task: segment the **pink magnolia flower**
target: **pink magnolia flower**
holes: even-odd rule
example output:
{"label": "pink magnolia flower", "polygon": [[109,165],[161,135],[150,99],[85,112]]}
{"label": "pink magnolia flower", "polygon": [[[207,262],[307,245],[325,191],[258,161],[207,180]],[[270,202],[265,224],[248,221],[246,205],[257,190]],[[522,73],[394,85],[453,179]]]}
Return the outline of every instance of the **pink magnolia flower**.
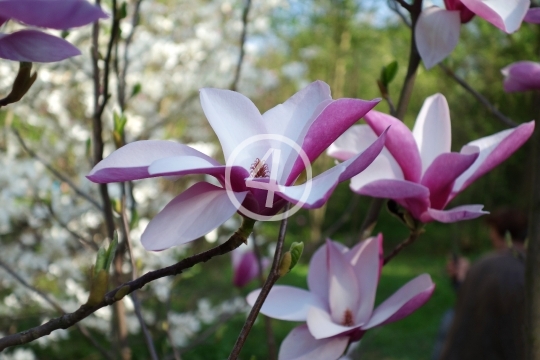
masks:
{"label": "pink magnolia flower", "polygon": [[[384,145],[384,133],[362,153],[300,185],[292,185],[305,167],[302,159],[288,144],[275,140],[278,135],[301,147],[307,158],[308,163],[313,161],[350,126],[374,107],[380,100],[367,101],[356,99],[331,99],[329,86],[323,82],[318,81],[309,85],[284,103],[273,108],[261,115],[253,103],[243,95],[232,91],[206,88],[200,91],[202,108],[221,144],[227,164],[226,166],[196,150],[185,145],[173,142],[150,140],[131,143],[119,149],[95,166],[87,177],[92,181],[100,183],[117,182],[160,176],[178,176],[190,174],[207,174],[216,177],[222,186],[212,185],[206,182],[199,182],[175,198],[150,222],[142,236],[142,242],[147,250],[160,250],[196,239],[222,224],[236,212],[241,202],[243,208],[257,215],[274,216],[288,201],[304,208],[317,208],[325,203],[338,183],[349,179],[363,170],[377,157]],[[265,155],[271,153],[272,161],[265,161]],[[225,178],[230,171],[230,182]],[[245,147],[253,139],[257,140]]]}
{"label": "pink magnolia flower", "polygon": [[518,30],[530,6],[530,0],[445,0],[446,10],[435,6],[424,9],[418,19],[415,29],[415,39],[417,48],[426,68],[429,69],[439,63],[451,53],[458,43],[461,24],[470,21],[475,14],[485,19],[506,33],[512,33]]}
{"label": "pink magnolia flower", "polygon": [[[100,8],[83,0],[0,0],[0,25],[11,19],[32,26],[61,30],[85,25],[107,16]],[[23,62],[51,62],[58,61],[81,54],[79,50],[68,42],[60,38],[35,30],[27,29],[8,34],[0,34],[0,58]]]}
{"label": "pink magnolia flower", "polygon": [[413,217],[425,223],[435,220],[446,223],[475,218],[485,214],[482,205],[466,205],[447,210],[443,210],[452,199],[478,178],[492,169],[506,159],[522,145],[531,135],[534,129],[534,121],[470,142],[462,148],[460,153],[451,152],[451,136],[450,115],[448,105],[443,95],[437,94],[426,99],[418,116],[412,132],[399,120],[391,116],[373,110],[364,117],[368,125],[354,126],[342,135],[329,149],[329,155],[343,161],[364,148],[364,143],[375,137],[391,124],[387,134],[385,147],[378,158],[362,173],[352,178],[350,187],[354,192],[369,196],[393,199],[409,210]]}
{"label": "pink magnolia flower", "polygon": [[[374,327],[397,321],[409,315],[425,303],[432,296],[435,286],[428,274],[420,275],[406,284],[390,297],[374,309],[375,296],[382,267],[382,235],[362,241],[350,250],[341,244],[328,240],[325,245],[318,249],[311,259],[307,280],[309,290],[288,286],[273,286],[261,309],[262,313],[273,318],[291,321],[305,321],[307,325],[302,325],[292,330],[282,343],[279,352],[279,359],[290,360],[296,359],[327,360],[339,359],[349,343],[360,339],[366,331]],[[256,290],[248,295],[247,302],[253,306],[261,290]]]}
{"label": "pink magnolia flower", "polygon": [[520,61],[511,64],[502,69],[501,71],[505,78],[504,81],[504,90],[507,92],[520,92],[540,89],[540,63],[528,61]]}
{"label": "pink magnolia flower", "polygon": [[523,20],[524,21],[530,23],[536,24],[540,24],[540,7],[535,7],[537,8],[530,8],[527,12]]}
{"label": "pink magnolia flower", "polygon": [[[244,245],[237,248],[231,252],[233,271],[233,284],[237,287],[242,287],[248,284],[252,280],[260,276],[258,261],[253,249],[247,248],[249,247]],[[261,265],[263,272],[270,264],[270,260],[265,257],[261,259]]]}

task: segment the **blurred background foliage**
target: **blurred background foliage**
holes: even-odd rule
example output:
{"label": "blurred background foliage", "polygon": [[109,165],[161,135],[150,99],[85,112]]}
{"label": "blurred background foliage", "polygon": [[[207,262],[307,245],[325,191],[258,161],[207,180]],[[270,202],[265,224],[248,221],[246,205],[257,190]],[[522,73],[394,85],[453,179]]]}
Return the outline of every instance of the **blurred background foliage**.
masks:
{"label": "blurred background foliage", "polygon": [[[329,83],[334,98],[345,97],[368,99],[380,97],[377,82],[382,67],[396,60],[399,65],[398,73],[390,88],[392,98],[397,101],[407,65],[411,30],[381,1],[357,0],[292,0],[288,2],[276,1],[265,7],[254,0],[248,30],[246,62],[238,88],[255,102],[262,112],[284,101],[302,87],[317,79]],[[128,110],[128,123],[137,122],[137,127],[127,128],[128,141],[152,138],[176,139],[185,143],[203,142],[210,146],[219,146],[199,107],[197,89],[204,86],[228,87],[237,56],[240,19],[243,2],[145,0],[146,10],[141,13],[140,29],[134,39],[132,77],[127,79],[131,87],[140,86],[142,91],[134,96]],[[368,332],[357,350],[363,359],[429,359],[441,315],[454,303],[455,295],[443,268],[452,251],[474,259],[489,249],[488,230],[481,219],[451,224],[428,224],[422,237],[384,268],[377,298],[379,303],[417,274],[429,272],[438,286],[434,295],[426,305],[405,320]],[[66,125],[90,129],[86,107],[88,90],[73,68],[88,69],[84,55],[64,68],[54,65],[41,67],[41,73],[63,71],[66,76],[55,84],[38,80],[25,101],[39,121],[31,121],[22,113],[9,109],[0,111],[0,157],[8,152],[8,142],[16,142],[9,133],[10,126],[18,129],[31,147],[83,188],[98,192],[83,176],[91,168],[85,137],[66,138]],[[510,118],[519,123],[536,118],[539,109],[531,93],[507,94],[503,92],[501,68],[517,60],[537,60],[540,48],[540,27],[524,23],[517,34],[506,35],[480,18],[462,27],[459,45],[444,63]],[[225,299],[245,295],[258,284],[239,290],[232,287],[230,257],[224,256],[196,267],[167,284],[171,288],[167,302],[155,297],[149,288],[142,291],[143,308],[154,317],[148,321],[160,358],[172,359],[171,340],[167,333],[169,309],[178,314],[195,311],[203,298],[216,307]],[[302,210],[290,219],[286,242],[305,241],[306,248],[301,265],[279,282],[305,287],[308,261],[312,252],[329,236],[348,245],[354,244],[371,199],[354,195],[346,183],[340,184],[324,209],[308,212]],[[411,128],[426,96],[439,92],[448,99],[452,120],[452,150],[457,151],[468,142],[505,129],[504,125],[437,66],[428,72],[421,65],[405,122]],[[484,204],[487,211],[509,204],[526,210],[532,185],[530,147],[529,142],[507,161],[469,187],[449,207],[473,203]],[[218,316],[196,328],[182,349],[182,359],[224,358],[228,355],[244,321],[245,312],[236,315]],[[26,347],[39,359],[100,359],[101,355],[74,330],[45,344],[34,343]],[[55,314],[34,299],[21,300],[9,316],[5,310],[0,319],[0,333],[7,334],[34,326]],[[144,49],[150,36],[165,37],[177,46],[189,48],[209,21],[221,37],[217,45],[212,30],[207,34],[209,46],[190,57],[177,48],[171,64],[147,56],[156,49]],[[160,189],[140,203],[140,218],[150,219],[166,202],[194,182],[193,177],[175,182],[148,180],[134,185]],[[16,198],[18,206],[29,208],[53,196],[68,195],[71,203],[80,202],[61,181],[51,179],[49,193],[24,192]],[[387,252],[407,236],[407,229],[396,219],[383,210],[374,232],[383,232]],[[39,229],[54,221],[50,217],[37,227],[30,224],[24,214],[12,219],[10,229],[0,233],[1,246],[17,242],[26,233],[41,234]],[[258,320],[242,353],[241,359],[265,359],[267,352],[263,322]],[[73,299],[64,291],[65,285],[43,270],[30,273],[32,285],[60,299]],[[269,255],[277,235],[277,223],[264,223],[257,226],[257,235]],[[172,254],[163,265],[212,246],[209,241],[196,241]],[[147,352],[139,330],[128,335],[133,359],[148,359]],[[277,344],[296,324],[273,320]],[[103,223],[78,229],[97,242],[102,241]],[[60,98],[43,97],[40,104],[33,102],[60,84],[69,90]],[[91,330],[102,346],[111,347],[111,332]],[[8,299],[15,285],[1,283],[0,300],[9,309]],[[59,100],[70,121],[58,121],[59,114],[47,108]],[[315,173],[321,172],[334,162],[323,155],[314,165]],[[94,253],[74,245],[68,252],[91,258]],[[47,246],[46,240],[25,246],[25,250],[40,254],[40,247]],[[84,284],[87,263],[82,260],[71,265],[80,268],[80,282]],[[234,225],[219,230],[218,242],[225,239],[234,229]],[[83,31],[78,39],[87,53],[88,33]],[[0,355],[0,359],[20,356],[12,349]],[[82,206],[77,214],[83,217],[90,207]],[[379,111],[389,111],[385,102],[376,106]],[[25,152],[18,152],[15,159],[29,159]],[[140,251],[141,261],[147,261],[147,254]]]}

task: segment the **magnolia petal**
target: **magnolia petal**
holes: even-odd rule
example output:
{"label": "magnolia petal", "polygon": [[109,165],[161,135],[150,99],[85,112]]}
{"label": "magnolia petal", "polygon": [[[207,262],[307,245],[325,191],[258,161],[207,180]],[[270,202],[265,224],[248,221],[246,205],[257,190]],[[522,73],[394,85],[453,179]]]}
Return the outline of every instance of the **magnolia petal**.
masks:
{"label": "magnolia petal", "polygon": [[385,143],[386,148],[399,165],[403,173],[405,180],[416,182],[420,182],[422,171],[422,163],[416,142],[410,130],[399,120],[389,115],[373,110],[364,117],[366,122],[373,130],[378,135],[382,134],[390,125]]}
{"label": "magnolia petal", "polygon": [[486,214],[490,213],[482,210],[484,205],[464,205],[448,210],[438,210],[429,208],[426,213],[422,214],[420,220],[425,223],[435,220],[444,223],[449,223],[456,222],[464,220],[474,219]]}
{"label": "magnolia petal", "polygon": [[[326,106],[332,102],[329,85],[321,81],[315,81],[294,95],[285,102],[269,110],[262,115],[264,119],[265,125],[268,133],[282,135],[296,143],[301,144],[308,130],[312,123]],[[284,182],[289,175],[292,166],[297,157],[296,150],[289,146],[281,147],[282,152],[281,157],[285,163],[283,166],[283,174],[279,174],[279,178]]]}
{"label": "magnolia petal", "polygon": [[[308,286],[311,292],[321,299],[324,304],[328,304],[329,293],[328,270],[327,253],[326,244],[323,244],[312,256],[310,262],[308,274],[307,278]],[[334,242],[335,247],[342,253],[345,254],[350,250],[340,243]],[[330,311],[327,307],[326,311]]]}
{"label": "magnolia petal", "polygon": [[194,185],[175,198],[159,213],[151,220],[141,237],[141,242],[146,250],[159,251],[194,240],[206,234],[228,220],[238,210],[228,196],[234,197],[241,204],[248,192],[235,193],[227,191],[221,188],[205,182],[199,182]]}
{"label": "magnolia petal", "polygon": [[431,296],[435,288],[435,285],[428,274],[422,274],[406,284],[376,308],[370,320],[366,325],[361,327],[363,331],[374,327],[397,321],[409,315],[424,304]]}
{"label": "magnolia petal", "polygon": [[[251,101],[243,95],[234,91],[209,88],[200,89],[200,99],[203,110],[210,124],[214,130],[222,146],[227,165],[240,165],[247,169],[252,165],[256,158],[263,158],[269,149],[275,148],[270,140],[262,137],[267,133],[262,115]],[[235,159],[230,159],[231,154],[240,146],[244,146],[235,157]],[[250,140],[254,142],[248,144]]]}
{"label": "magnolia petal", "polygon": [[501,70],[501,71],[505,78],[503,84],[505,92],[519,92],[540,89],[540,63],[529,61],[521,61],[510,64]]}
{"label": "magnolia petal", "polygon": [[353,125],[340,136],[335,142],[331,144],[327,151],[328,155],[341,161],[345,161],[362,152],[372,143],[377,140],[377,136],[373,130],[367,125]]}
{"label": "magnolia petal", "polygon": [[259,268],[256,255],[251,251],[245,251],[241,256],[237,263],[234,267],[233,272],[233,282],[234,286],[241,287],[245,286],[252,280],[256,278],[259,274]]}
{"label": "magnolia petal", "polygon": [[355,324],[358,323],[356,316],[358,309],[360,299],[359,294],[359,280],[356,275],[365,276],[365,274],[355,274],[355,270],[336,246],[333,241],[327,240],[326,242],[328,269],[329,293],[329,302],[331,317],[335,323],[343,323],[347,312],[350,316],[350,321]]}
{"label": "magnolia petal", "polygon": [[448,104],[444,96],[440,94],[436,94],[426,99],[416,120],[413,130],[413,135],[417,143],[422,161],[422,173],[425,173],[426,169],[430,166],[434,159],[441,154],[450,152],[451,148],[451,131],[450,116]]}
{"label": "magnolia petal", "polygon": [[63,39],[35,30],[23,30],[8,34],[0,34],[0,58],[22,62],[54,62],[63,60],[70,57],[80,55],[80,51],[68,42]]}
{"label": "magnolia petal", "polygon": [[389,179],[374,181],[365,185],[358,189],[355,183],[355,178],[353,178],[351,182],[351,189],[358,194],[368,196],[379,198],[393,199],[395,200],[412,198],[425,199],[429,199],[429,189],[422,185],[410,181]]}
{"label": "magnolia petal", "polygon": [[470,154],[456,153],[445,153],[438,156],[432,163],[423,176],[421,184],[425,186],[429,189],[431,207],[435,209],[442,209],[447,204],[449,195],[455,180],[473,164],[480,154],[476,151]]}
{"label": "magnolia petal", "polygon": [[[380,99],[369,101],[354,99],[343,98],[334,101],[324,108],[318,117],[314,120],[305,137],[302,144],[302,149],[306,154],[311,163],[325,150],[347,129],[362,117],[380,102]],[[291,185],[305,168],[302,158],[298,157],[292,168],[291,172],[287,180],[286,185]]]}
{"label": "magnolia petal", "polygon": [[94,22],[99,19],[105,19],[109,17],[97,6],[93,5],[86,1],[78,0],[58,0],[54,1],[32,0],[1,0],[0,13],[0,17],[14,19],[30,25],[61,30],[85,25]]}
{"label": "magnolia petal", "polygon": [[428,70],[446,58],[451,53],[458,43],[461,24],[460,11],[449,11],[434,6],[423,10],[418,19],[415,29],[415,41],[419,54]]}
{"label": "magnolia petal", "polygon": [[[277,285],[273,287],[264,302],[260,312],[270,317],[282,320],[295,321],[306,321],[308,310],[312,307],[320,308],[324,309],[326,307],[318,297],[306,290],[294,287]],[[250,306],[254,305],[261,290],[259,289],[250,293],[247,297],[247,301]]]}
{"label": "magnolia petal", "polygon": [[373,310],[381,265],[380,257],[382,250],[382,235],[379,234],[377,237],[372,237],[363,241],[361,246],[357,246],[347,253],[346,257],[350,259],[350,263],[353,267],[358,282],[359,300],[359,305],[355,320],[357,324],[365,324],[369,319]]}
{"label": "magnolia petal", "polygon": [[329,313],[319,308],[312,307],[308,310],[306,322],[310,332],[315,339],[323,339],[332,337],[349,332],[352,330],[359,328],[359,326],[343,326],[335,323],[331,317]]}
{"label": "magnolia petal", "polygon": [[[367,125],[354,125],[349,129],[332,144],[327,151],[328,155],[336,158],[339,160],[345,161],[365,150],[371,144],[377,140],[377,136],[373,130]],[[351,188],[354,191],[359,189],[366,184],[381,179],[403,179],[404,175],[398,163],[387,149],[384,147],[378,157],[363,171],[351,179]]]}
{"label": "magnolia petal", "polygon": [[460,17],[462,25],[464,23],[465,23],[469,22],[475,15],[474,13],[470,11],[467,7],[465,7],[461,1],[462,0],[444,0],[446,10],[456,10],[460,12]]}
{"label": "magnolia petal", "polygon": [[536,24],[540,24],[540,8],[538,7],[534,8],[530,8],[527,12],[523,20],[524,21],[530,23]]}
{"label": "magnolia petal", "polygon": [[349,340],[349,336],[343,336],[317,340],[311,334],[307,325],[302,325],[293,329],[282,342],[279,352],[279,360],[337,360],[342,356],[348,344]]}
{"label": "magnolia petal", "polygon": [[227,173],[227,166],[215,165],[216,161],[212,159],[208,159],[197,156],[187,156],[179,156],[164,158],[154,161],[148,168],[148,174],[153,177],[158,176],[181,176],[191,174],[208,174],[216,177],[223,183],[226,181],[231,181],[231,189],[241,191],[245,190],[245,180],[249,175],[248,171],[242,167],[233,165],[230,169],[229,178],[226,179]]}
{"label": "magnolia petal", "polygon": [[477,15],[483,18],[503,31],[507,33],[512,33],[518,30],[530,6],[530,0],[461,0],[465,6]]}
{"label": "magnolia petal", "polygon": [[317,208],[323,205],[328,199],[338,183],[348,180],[367,168],[381,152],[384,146],[386,131],[382,135],[363,152],[352,158],[328,170],[309,181],[301,185],[293,186],[284,186],[280,187],[278,194],[287,200],[304,208]]}
{"label": "magnolia petal", "polygon": [[470,152],[471,146],[480,148],[480,152],[478,157],[474,163],[460,176],[456,179],[450,199],[454,197],[481,176],[488,172],[505,160],[524,144],[530,137],[534,130],[535,122],[531,121],[523,124],[515,128],[502,131],[493,135],[479,139],[469,143],[462,149],[461,153]]}
{"label": "magnolia petal", "polygon": [[96,165],[86,177],[90,180],[98,183],[121,182],[157,176],[149,173],[148,169],[151,164],[158,160],[165,158],[170,158],[176,156],[184,156],[195,157],[214,166],[221,166],[218,162],[204,154],[188,146],[170,141],[156,140],[144,140],[130,143],[113,152],[107,157]]}

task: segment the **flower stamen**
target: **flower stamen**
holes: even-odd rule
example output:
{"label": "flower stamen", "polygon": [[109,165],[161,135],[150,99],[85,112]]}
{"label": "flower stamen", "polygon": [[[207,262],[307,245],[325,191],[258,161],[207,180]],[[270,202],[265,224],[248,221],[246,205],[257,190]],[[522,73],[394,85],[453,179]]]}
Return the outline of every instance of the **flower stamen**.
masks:
{"label": "flower stamen", "polygon": [[352,312],[350,311],[352,310],[347,309],[344,314],[342,325],[345,326],[349,327],[354,325],[354,321]]}
{"label": "flower stamen", "polygon": [[255,162],[251,165],[250,170],[250,177],[255,178],[265,178],[269,177],[270,174],[268,166],[266,163],[258,158],[256,158]]}

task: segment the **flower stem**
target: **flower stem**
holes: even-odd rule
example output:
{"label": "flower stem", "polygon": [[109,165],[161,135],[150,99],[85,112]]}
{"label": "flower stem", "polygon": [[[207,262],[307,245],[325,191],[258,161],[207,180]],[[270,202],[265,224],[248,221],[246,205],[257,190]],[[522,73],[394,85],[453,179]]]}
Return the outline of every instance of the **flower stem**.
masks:
{"label": "flower stem", "polygon": [[[279,233],[271,269],[264,285],[262,288],[260,293],[247,318],[228,359],[233,360],[237,359],[252,327],[259,313],[262,306],[272,287],[279,278],[279,269],[287,225],[287,218],[284,218],[281,222]],[[285,207],[284,212],[288,212],[289,204]]]}

